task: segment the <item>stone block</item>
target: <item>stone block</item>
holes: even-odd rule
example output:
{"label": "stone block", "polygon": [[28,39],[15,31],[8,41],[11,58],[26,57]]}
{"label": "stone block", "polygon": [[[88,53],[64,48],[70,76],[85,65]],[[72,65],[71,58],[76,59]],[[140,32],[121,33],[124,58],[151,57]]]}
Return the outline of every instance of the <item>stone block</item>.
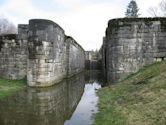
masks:
{"label": "stone block", "polygon": [[[107,80],[113,82],[115,82],[119,80],[125,76],[132,73],[137,71],[144,66],[150,64],[154,62],[155,57],[157,62],[158,61],[164,60],[166,56],[165,51],[166,53],[166,44],[165,40],[166,34],[166,30],[164,30],[164,26],[162,22],[166,20],[166,18],[139,18],[127,19],[124,18],[120,19],[115,19],[109,21],[108,26],[106,30],[106,34],[105,43],[107,44],[103,44],[105,50],[104,50],[103,57],[105,58],[106,62],[103,63],[104,67],[106,67],[105,71],[107,75]],[[119,71],[123,71],[124,76],[119,73]]]}

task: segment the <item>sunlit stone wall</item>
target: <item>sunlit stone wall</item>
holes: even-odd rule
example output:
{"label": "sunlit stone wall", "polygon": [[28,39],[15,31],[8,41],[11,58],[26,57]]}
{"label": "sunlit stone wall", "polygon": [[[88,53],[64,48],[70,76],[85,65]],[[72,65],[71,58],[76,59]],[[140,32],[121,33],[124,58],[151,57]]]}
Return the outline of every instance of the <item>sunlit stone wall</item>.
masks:
{"label": "sunlit stone wall", "polygon": [[67,77],[69,77],[77,73],[78,73],[84,69],[84,51],[81,46],[77,43],[76,43],[74,39],[65,37],[64,30],[57,24],[49,20],[39,20],[35,19],[29,21],[29,28],[28,45],[29,55],[28,59],[27,74],[28,85],[31,86],[49,86],[54,84],[58,82]]}
{"label": "sunlit stone wall", "polygon": [[28,45],[29,55],[28,59],[27,74],[28,85],[31,86],[49,86],[62,80],[66,75],[67,69],[66,44],[64,40],[65,37],[64,30],[59,26],[55,23],[49,20],[41,20],[35,19],[29,21],[29,28]]}
{"label": "sunlit stone wall", "polygon": [[106,36],[104,44],[103,58],[105,58],[103,67],[107,68],[106,69],[106,73],[107,81],[111,83],[113,83],[119,80],[123,79],[130,74],[135,72],[139,70],[142,66],[148,65],[157,61],[161,61],[165,59],[166,55],[166,18],[124,18],[120,19],[114,19],[109,21],[108,26],[106,32]]}

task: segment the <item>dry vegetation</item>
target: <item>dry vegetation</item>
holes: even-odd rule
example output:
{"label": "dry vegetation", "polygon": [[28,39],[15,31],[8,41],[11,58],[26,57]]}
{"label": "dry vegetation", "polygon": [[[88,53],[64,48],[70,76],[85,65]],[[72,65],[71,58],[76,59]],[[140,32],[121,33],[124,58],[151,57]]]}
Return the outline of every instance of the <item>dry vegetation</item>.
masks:
{"label": "dry vegetation", "polygon": [[132,75],[123,81],[115,85],[101,89],[98,93],[99,97],[99,113],[96,115],[95,120],[95,125],[165,125],[166,123],[166,62],[160,62],[147,67],[146,67],[135,74]]}

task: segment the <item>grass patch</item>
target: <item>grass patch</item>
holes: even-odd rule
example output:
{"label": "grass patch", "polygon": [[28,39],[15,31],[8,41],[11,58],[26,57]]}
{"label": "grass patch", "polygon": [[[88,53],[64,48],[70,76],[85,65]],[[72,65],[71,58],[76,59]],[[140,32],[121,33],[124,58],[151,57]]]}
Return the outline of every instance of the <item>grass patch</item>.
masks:
{"label": "grass patch", "polygon": [[96,114],[95,119],[94,125],[165,125],[166,123],[166,62],[164,61],[162,62],[153,64],[147,67],[145,67],[136,73],[131,75],[131,76],[115,85],[100,89],[98,92],[99,100],[99,112]]}
{"label": "grass patch", "polygon": [[1,78],[0,79],[0,99],[1,99],[5,97],[9,96],[13,94],[17,91],[25,87],[26,86],[25,82],[26,84],[26,80],[22,79],[23,80],[9,80]]}

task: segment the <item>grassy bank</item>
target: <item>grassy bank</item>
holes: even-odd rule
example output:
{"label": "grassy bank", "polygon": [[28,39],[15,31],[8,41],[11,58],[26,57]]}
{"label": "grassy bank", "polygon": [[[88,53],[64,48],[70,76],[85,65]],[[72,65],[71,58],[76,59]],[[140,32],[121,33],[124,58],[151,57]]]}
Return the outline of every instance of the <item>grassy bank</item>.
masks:
{"label": "grassy bank", "polygon": [[0,79],[0,99],[1,99],[5,97],[9,96],[13,94],[17,91],[25,87],[26,86],[25,82],[26,84],[25,80],[8,80],[1,78]]}
{"label": "grassy bank", "polygon": [[132,75],[123,81],[109,87],[103,88],[102,89],[98,91],[99,99],[99,111],[97,115],[96,113],[95,120],[95,125],[165,125],[166,123],[166,62],[160,62],[147,67]]}

